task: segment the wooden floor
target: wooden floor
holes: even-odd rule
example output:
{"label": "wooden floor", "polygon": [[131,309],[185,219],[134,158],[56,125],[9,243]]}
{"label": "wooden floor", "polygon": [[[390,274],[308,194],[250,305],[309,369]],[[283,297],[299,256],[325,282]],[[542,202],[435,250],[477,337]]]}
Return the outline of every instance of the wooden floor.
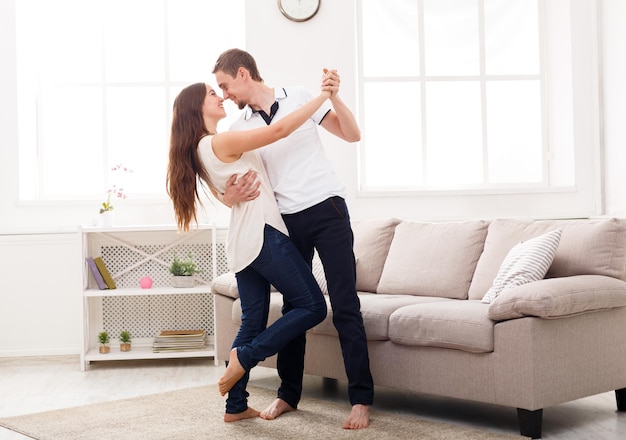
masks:
{"label": "wooden floor", "polygon": [[[140,361],[117,361],[93,363],[87,372],[81,372],[79,356],[48,356],[42,357],[0,358],[0,417],[16,415],[120,399],[196,386],[216,384],[224,369],[214,365],[213,360],[193,359]],[[422,418],[481,428],[497,432],[518,433],[516,411],[509,408],[412,394],[395,390],[377,388],[373,412],[377,409],[399,412]],[[543,438],[547,440],[621,440],[626,438],[626,413],[617,413],[614,393],[610,392],[549,408],[544,409]],[[344,382],[328,381],[315,377],[305,377],[305,395],[344,402],[348,413],[347,391]],[[258,367],[251,372],[251,384],[272,389],[277,388],[278,382],[275,370]],[[0,440],[24,440],[29,438],[0,428]],[[255,403],[251,395],[251,404]]]}

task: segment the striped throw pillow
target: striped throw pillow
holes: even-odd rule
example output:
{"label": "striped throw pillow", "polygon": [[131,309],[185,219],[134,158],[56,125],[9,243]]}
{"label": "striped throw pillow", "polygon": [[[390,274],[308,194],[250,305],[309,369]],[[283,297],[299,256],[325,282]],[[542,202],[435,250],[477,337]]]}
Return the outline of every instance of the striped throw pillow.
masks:
{"label": "striped throw pillow", "polygon": [[556,253],[559,243],[562,230],[558,229],[520,243],[514,246],[509,252],[505,258],[491,287],[482,298],[482,303],[490,303],[498,296],[507,289],[543,279],[551,265]]}
{"label": "striped throw pillow", "polygon": [[327,282],[326,280],[325,273],[320,257],[315,249],[314,256],[312,262],[312,271],[313,275],[317,282],[323,294],[328,294]]}

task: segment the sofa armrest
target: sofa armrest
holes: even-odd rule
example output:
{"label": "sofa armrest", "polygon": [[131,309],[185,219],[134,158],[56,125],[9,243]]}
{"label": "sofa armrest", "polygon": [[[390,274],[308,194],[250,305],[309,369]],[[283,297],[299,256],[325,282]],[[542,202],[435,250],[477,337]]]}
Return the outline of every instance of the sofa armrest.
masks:
{"label": "sofa armrest", "polygon": [[626,306],[626,282],[606,276],[598,275],[578,275],[576,276],[544,279],[508,289],[502,292],[490,305],[488,311],[488,317],[495,321],[500,321],[528,316],[534,316],[544,318],[557,318],[570,316],[593,311]]}
{"label": "sofa armrest", "polygon": [[239,298],[237,283],[235,275],[233,272],[228,272],[219,276],[212,281],[211,286],[211,293],[226,296],[235,299]]}

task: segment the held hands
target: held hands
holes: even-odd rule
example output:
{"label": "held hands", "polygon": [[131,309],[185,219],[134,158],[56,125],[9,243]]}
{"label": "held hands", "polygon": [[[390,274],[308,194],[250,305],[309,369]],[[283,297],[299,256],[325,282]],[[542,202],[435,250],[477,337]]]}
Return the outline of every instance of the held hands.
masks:
{"label": "held hands", "polygon": [[324,74],[322,75],[321,82],[321,89],[324,93],[324,91],[330,92],[330,98],[334,97],[338,94],[340,82],[340,77],[336,69],[330,69],[324,68],[323,70]]}
{"label": "held hands", "polygon": [[254,170],[250,170],[237,180],[237,175],[234,175],[227,181],[225,191],[222,199],[223,203],[230,207],[231,207],[238,203],[256,199],[260,194],[259,187],[261,182],[257,180],[257,174]]}

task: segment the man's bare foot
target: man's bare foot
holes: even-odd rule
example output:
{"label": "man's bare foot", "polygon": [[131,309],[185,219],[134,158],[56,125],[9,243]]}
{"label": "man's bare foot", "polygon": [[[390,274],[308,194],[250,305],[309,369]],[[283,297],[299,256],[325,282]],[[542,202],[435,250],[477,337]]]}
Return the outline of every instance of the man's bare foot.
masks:
{"label": "man's bare foot", "polygon": [[351,412],[349,416],[344,423],[343,426],[344,429],[360,429],[367,428],[370,423],[370,406],[366,405],[359,404],[355,404],[352,408]]}
{"label": "man's bare foot", "polygon": [[297,410],[291,406],[286,402],[280,398],[276,398],[273,403],[260,413],[259,417],[260,417],[266,420],[271,420],[275,419],[284,413],[289,412]]}
{"label": "man's bare foot", "polygon": [[218,382],[219,391],[223,397],[244,375],[245,375],[246,371],[241,365],[238,359],[237,353],[237,349],[233,348],[230,353],[229,362],[224,374]]}
{"label": "man's bare foot", "polygon": [[260,412],[254,409],[249,407],[248,409],[240,413],[234,414],[224,413],[224,422],[234,422],[245,419],[251,418],[255,418],[259,416]]}

